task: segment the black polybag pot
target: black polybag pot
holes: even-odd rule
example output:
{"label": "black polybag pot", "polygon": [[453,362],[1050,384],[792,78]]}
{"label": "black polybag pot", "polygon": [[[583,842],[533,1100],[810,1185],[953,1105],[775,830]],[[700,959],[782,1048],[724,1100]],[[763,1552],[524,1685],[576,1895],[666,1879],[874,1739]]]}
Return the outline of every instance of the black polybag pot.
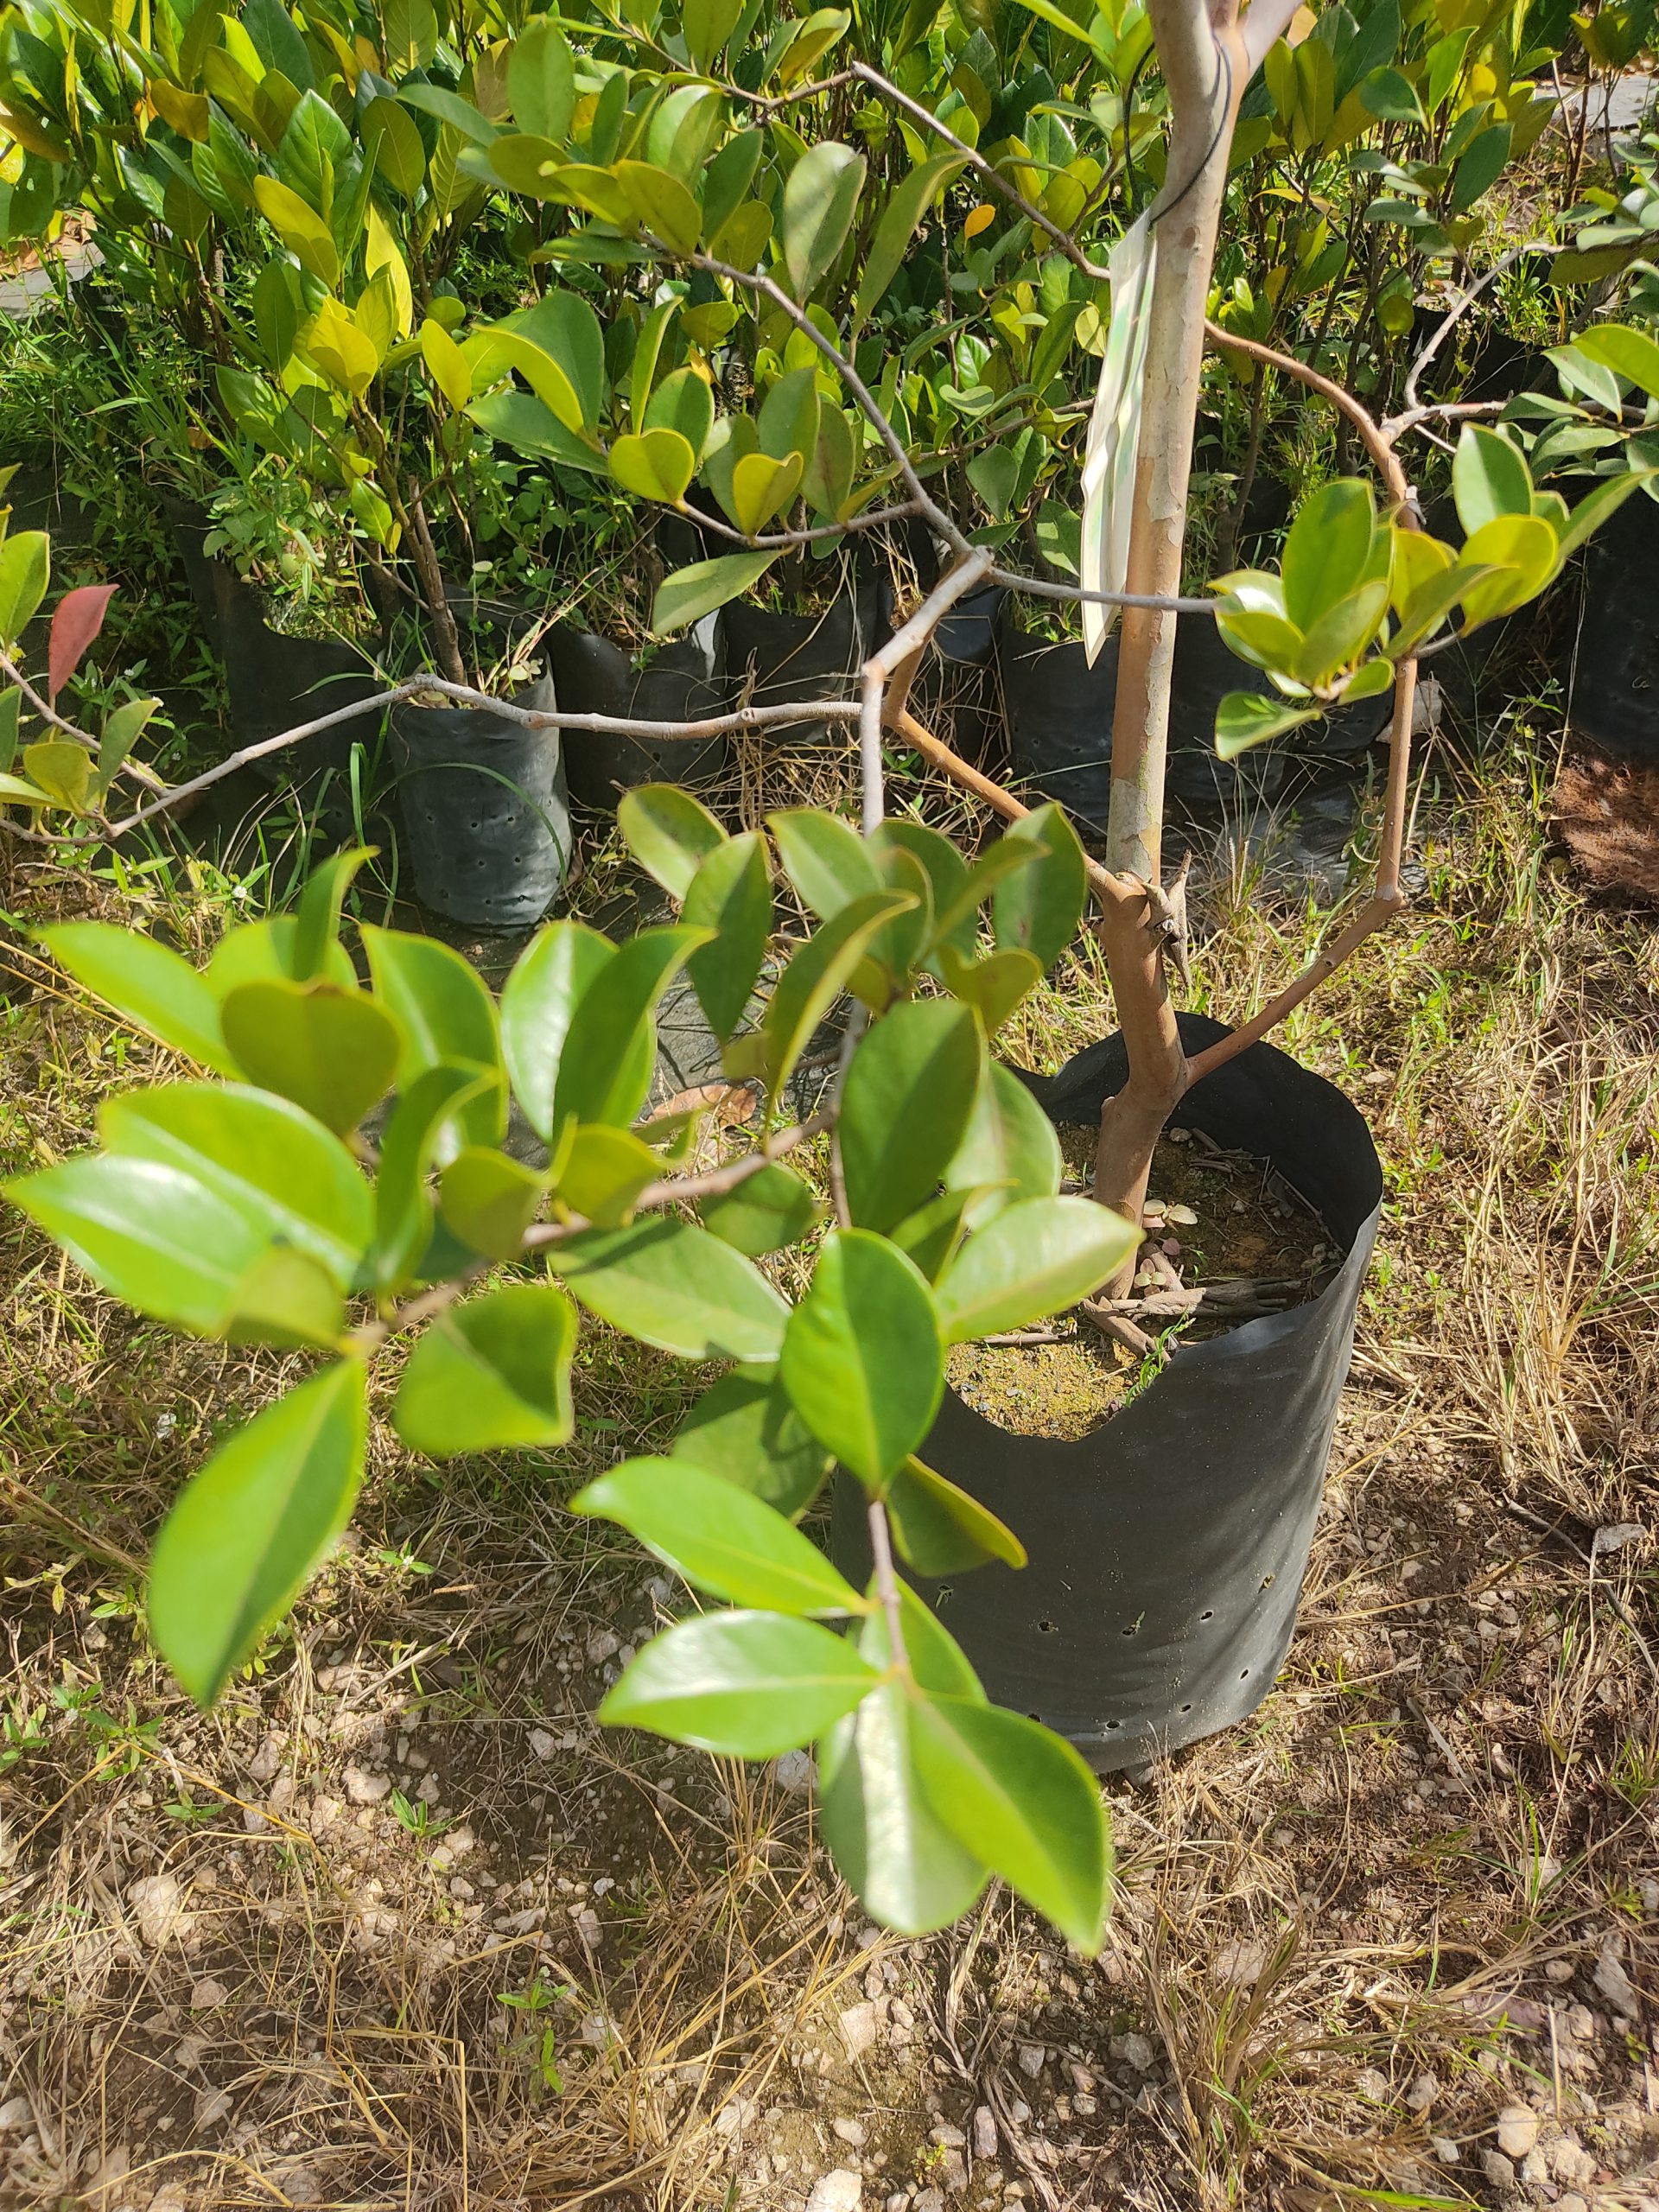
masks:
{"label": "black polybag pot", "polygon": [[[483,709],[403,706],[394,709],[390,725],[405,843],[417,896],[432,911],[467,926],[507,932],[533,927],[563,885],[571,848],[569,808],[558,730],[553,727],[534,729]],[[556,704],[553,681],[544,678],[517,694],[515,703],[545,712]]]}
{"label": "black polybag pot", "polygon": [[1583,615],[1576,639],[1570,642],[1568,717],[1573,729],[1615,755],[1659,759],[1659,505],[1642,493],[1630,498],[1590,541],[1586,556]]}
{"label": "black polybag pot", "polygon": [[[660,649],[642,666],[607,639],[563,626],[549,634],[547,648],[561,706],[568,711],[665,722],[705,720],[725,712],[723,637],[718,616],[709,616],[686,638]],[[731,741],[724,733],[700,741],[643,739],[572,729],[561,733],[570,797],[594,810],[613,810],[621,793],[645,782],[666,781],[689,787],[715,781],[727,769]]]}
{"label": "black polybag pot", "polygon": [[992,584],[964,595],[940,619],[914,684],[915,699],[922,720],[931,733],[950,743],[957,753],[974,765],[983,766],[1004,751],[1001,721],[996,695],[996,654],[1008,596],[1006,588]]}
{"label": "black polybag pot", "polygon": [[[1363,1118],[1340,1091],[1270,1046],[1257,1044],[1194,1086],[1172,1121],[1268,1159],[1317,1211],[1344,1258],[1328,1287],[1309,1302],[1177,1351],[1160,1376],[1096,1432],[1077,1441],[1015,1436],[999,1429],[949,1391],[920,1458],[1001,1516],[1027,1546],[1029,1564],[1017,1572],[997,1563],[920,1587],[972,1662],[993,1700],[1037,1717],[1071,1741],[1098,1771],[1136,1764],[1244,1719],[1267,1694],[1288,1649],[1382,1193],[1379,1161]],[[1127,1077],[1125,1049],[1116,1036],[1085,1050],[1052,1078],[1026,1078],[1054,1122],[1095,1127],[1102,1103]],[[868,1573],[863,1500],[857,1484],[843,1475],[836,1491],[832,1548],[846,1572]],[[1181,1040],[1190,1053],[1228,1033],[1222,1024],[1182,1014]]]}
{"label": "black polybag pot", "polygon": [[[753,677],[752,703],[761,708],[798,701],[857,700],[859,666],[876,646],[882,625],[882,592],[873,582],[851,593],[843,590],[821,614],[794,615],[734,601],[723,610],[728,686],[734,700]],[[844,719],[831,724],[805,720],[768,727],[762,741],[772,749],[842,742],[854,726]]]}

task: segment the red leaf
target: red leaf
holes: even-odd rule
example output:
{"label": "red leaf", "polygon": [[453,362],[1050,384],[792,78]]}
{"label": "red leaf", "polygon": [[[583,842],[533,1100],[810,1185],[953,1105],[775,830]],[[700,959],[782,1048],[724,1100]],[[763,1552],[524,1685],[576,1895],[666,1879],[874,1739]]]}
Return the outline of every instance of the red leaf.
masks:
{"label": "red leaf", "polygon": [[101,629],[115,586],[85,586],[68,592],[58,605],[51,622],[48,652],[48,692],[52,701],[72,674]]}

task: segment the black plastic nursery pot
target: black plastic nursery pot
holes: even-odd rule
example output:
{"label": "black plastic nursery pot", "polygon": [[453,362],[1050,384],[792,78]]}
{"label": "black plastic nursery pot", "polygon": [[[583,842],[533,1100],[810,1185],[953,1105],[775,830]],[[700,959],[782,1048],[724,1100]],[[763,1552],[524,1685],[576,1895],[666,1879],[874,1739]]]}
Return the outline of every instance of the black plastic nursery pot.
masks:
{"label": "black plastic nursery pot", "polygon": [[[885,594],[872,582],[854,592],[842,591],[822,613],[795,615],[733,601],[722,610],[728,693],[735,699],[753,677],[752,703],[763,707],[801,700],[855,700],[858,696],[857,670],[879,641]],[[764,741],[772,750],[844,742],[851,725],[802,720],[767,728]]]}
{"label": "black plastic nursery pot", "polygon": [[1573,728],[1617,757],[1659,760],[1659,505],[1640,492],[1630,498],[1590,541],[1586,557],[1582,617],[1576,637],[1567,640],[1568,713]]}
{"label": "black plastic nursery pot", "polygon": [[[533,927],[563,883],[571,849],[569,815],[559,734],[553,727],[534,729],[484,709],[416,707],[405,704],[392,711],[390,734],[407,855],[421,903],[441,915],[470,927],[509,932]],[[556,702],[553,682],[546,677],[516,694],[516,704],[550,711]]]}
{"label": "black plastic nursery pot", "polygon": [[[1035,1716],[1071,1740],[1099,1772],[1140,1764],[1244,1719],[1270,1689],[1290,1643],[1383,1189],[1377,1156],[1362,1117],[1341,1092],[1272,1046],[1258,1043],[1194,1087],[1172,1120],[1267,1159],[1318,1212],[1344,1258],[1328,1287],[1309,1302],[1178,1351],[1160,1375],[1097,1431],[1075,1442],[1013,1435],[995,1427],[949,1391],[921,1458],[1004,1518],[1029,1550],[1024,1570],[993,1564],[920,1588],[963,1647],[995,1701]],[[1090,1126],[1128,1072],[1121,1039],[1091,1046],[1052,1078],[1026,1078],[1055,1122]],[[842,1476],[835,1499],[832,1550],[855,1577],[869,1571],[862,1494]],[[1222,1024],[1183,1014],[1182,1040],[1190,1052],[1228,1033]]]}
{"label": "black plastic nursery pot", "polygon": [[988,585],[965,595],[942,617],[916,680],[914,692],[918,710],[925,725],[973,765],[983,766],[1005,752],[997,694],[996,657],[1009,593],[1001,585]]}
{"label": "black plastic nursery pot", "polygon": [[[565,626],[548,636],[547,651],[560,702],[566,710],[648,721],[680,721],[713,717],[725,711],[723,635],[718,614],[706,617],[688,637],[656,651],[643,664],[605,637]],[[722,734],[701,741],[647,740],[577,730],[562,732],[565,770],[572,799],[594,810],[613,810],[621,793],[640,784],[664,780],[686,786],[709,784],[721,777],[729,762],[730,738]]]}

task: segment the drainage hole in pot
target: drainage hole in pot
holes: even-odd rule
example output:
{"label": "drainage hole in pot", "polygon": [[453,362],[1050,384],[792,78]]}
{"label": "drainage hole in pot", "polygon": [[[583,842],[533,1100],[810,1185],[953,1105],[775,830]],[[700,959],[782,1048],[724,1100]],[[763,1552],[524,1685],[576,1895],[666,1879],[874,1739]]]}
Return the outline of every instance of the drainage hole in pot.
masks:
{"label": "drainage hole in pot", "polygon": [[1104,1724],[1108,1732],[1119,1731],[1123,1724],[1119,1719],[1109,1719]]}
{"label": "drainage hole in pot", "polygon": [[1265,1590],[1271,1586],[1276,1578],[1272,1572],[1264,1576],[1260,1586],[1262,1589]]}
{"label": "drainage hole in pot", "polygon": [[1240,1680],[1248,1679],[1251,1670],[1247,1668],[1241,1670]]}
{"label": "drainage hole in pot", "polygon": [[1181,1713],[1185,1713],[1192,1712],[1192,1704],[1190,1701],[1182,1705],[1179,1709]]}
{"label": "drainage hole in pot", "polygon": [[1048,1619],[1043,1619],[1037,1624],[1039,1632],[1049,1634],[1058,1633],[1058,1624]]}
{"label": "drainage hole in pot", "polygon": [[1207,1609],[1199,1615],[1200,1621],[1209,1621],[1214,1618],[1213,1609]]}

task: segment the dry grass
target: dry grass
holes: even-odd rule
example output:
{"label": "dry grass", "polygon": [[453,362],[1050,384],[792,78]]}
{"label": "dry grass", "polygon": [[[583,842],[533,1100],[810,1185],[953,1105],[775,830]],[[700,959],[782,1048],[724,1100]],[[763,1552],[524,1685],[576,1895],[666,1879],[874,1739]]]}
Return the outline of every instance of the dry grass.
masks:
{"label": "dry grass", "polygon": [[[1122,1888],[1106,1956],[1083,1964],[998,1891],[960,1929],[922,1944],[878,1939],[833,1878],[796,1774],[749,1774],[592,1728],[595,1694],[672,1592],[626,1541],[560,1510],[583,1473],[667,1433],[684,1387],[667,1367],[591,1339],[571,1451],[433,1472],[403,1461],[383,1427],[356,1537],[212,1717],[191,1713],[146,1653],[135,1592],[149,1531],[213,1429],[270,1392],[278,1363],[175,1341],[96,1300],[14,1219],[0,1232],[10,1301],[0,1363],[7,1536],[0,1846],[0,2202],[25,2206],[530,2208],[798,2212],[814,2178],[865,2163],[864,2203],[1307,2212],[1369,2203],[1507,2206],[1495,2115],[1533,2105],[1541,2147],[1513,2182],[1514,2202],[1638,2209],[1659,2196],[1654,2060],[1659,1625],[1653,1604],[1659,1427],[1659,1145],[1651,1069],[1659,1033],[1659,949],[1650,918],[1592,905],[1543,854],[1527,754],[1489,762],[1478,799],[1424,795],[1427,890],[1415,917],[1302,1014],[1288,1040],[1372,1112],[1391,1192],[1295,1647],[1281,1683],[1251,1724],[1113,1788]],[[41,977],[7,1023],[0,1152],[13,1168],[82,1142],[97,1096],[145,1058]],[[1217,875],[1206,895],[1205,1002],[1236,1009],[1303,956],[1318,918]],[[1012,1049],[1050,1066],[1105,1026],[1102,976],[1085,948],[1029,1008]],[[804,763],[800,798],[821,796],[830,758]],[[1598,1552],[1595,1532],[1626,1522],[1647,1533]]]}

